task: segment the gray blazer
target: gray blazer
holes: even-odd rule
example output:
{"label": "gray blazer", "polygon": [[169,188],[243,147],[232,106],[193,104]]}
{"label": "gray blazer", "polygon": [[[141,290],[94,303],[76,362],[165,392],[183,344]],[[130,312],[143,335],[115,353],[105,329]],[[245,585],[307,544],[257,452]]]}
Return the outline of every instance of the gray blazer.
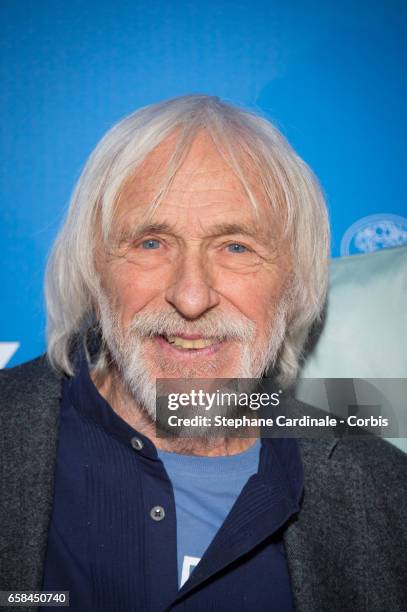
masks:
{"label": "gray blazer", "polygon": [[[407,612],[407,456],[381,439],[345,439],[339,440],[304,439],[300,441],[305,475],[305,490],[301,510],[286,530],[285,543],[296,608],[299,612],[359,612]],[[0,373],[0,449],[1,471],[0,496],[0,590],[41,590],[47,535],[53,501],[53,484],[62,378],[52,371],[45,358],[41,357],[26,364]],[[296,402],[299,412],[302,405]],[[33,611],[37,608],[20,608]]]}

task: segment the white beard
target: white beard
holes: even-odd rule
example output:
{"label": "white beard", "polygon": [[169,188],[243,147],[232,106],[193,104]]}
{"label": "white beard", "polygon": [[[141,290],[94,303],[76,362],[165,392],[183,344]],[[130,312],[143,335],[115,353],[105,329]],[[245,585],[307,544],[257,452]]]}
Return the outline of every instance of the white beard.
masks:
{"label": "white beard", "polygon": [[[140,313],[135,316],[127,330],[123,331],[120,325],[118,316],[102,292],[99,297],[100,325],[104,342],[128,392],[136,405],[143,409],[152,421],[156,422],[156,380],[149,367],[145,354],[145,340],[156,335],[172,336],[176,330],[179,333],[200,333],[204,336],[225,337],[239,342],[240,350],[240,360],[235,370],[226,374],[228,378],[255,379],[260,378],[269,368],[274,366],[280,348],[284,338],[286,328],[285,315],[285,300],[281,301],[270,323],[265,341],[261,347],[256,347],[254,342],[256,327],[252,321],[241,315],[232,317],[223,313],[217,314],[210,312],[194,322],[186,321],[176,311]],[[216,373],[217,365],[211,361],[204,362],[197,367],[183,366],[181,371],[179,365],[164,358],[160,365],[163,372],[163,378],[201,379],[206,378],[217,378]]]}

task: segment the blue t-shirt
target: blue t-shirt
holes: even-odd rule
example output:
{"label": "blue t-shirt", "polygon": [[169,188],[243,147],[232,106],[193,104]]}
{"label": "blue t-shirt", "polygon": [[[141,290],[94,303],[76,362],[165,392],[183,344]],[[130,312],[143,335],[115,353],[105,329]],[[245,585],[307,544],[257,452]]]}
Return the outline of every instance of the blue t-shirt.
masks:
{"label": "blue t-shirt", "polygon": [[250,476],[257,473],[261,445],[258,439],[250,448],[243,452],[234,455],[210,457],[185,455],[158,450],[158,454],[164,465],[173,487],[176,510],[178,573],[178,580],[180,588],[187,580],[223,522]]}

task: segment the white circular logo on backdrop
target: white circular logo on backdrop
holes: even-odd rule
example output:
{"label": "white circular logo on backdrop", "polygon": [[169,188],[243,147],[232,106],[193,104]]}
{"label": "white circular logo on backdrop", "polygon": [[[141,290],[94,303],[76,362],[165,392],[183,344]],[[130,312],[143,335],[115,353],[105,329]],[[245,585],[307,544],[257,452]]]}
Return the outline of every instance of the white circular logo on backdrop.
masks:
{"label": "white circular logo on backdrop", "polygon": [[401,246],[407,243],[407,218],[401,216],[390,214],[375,214],[362,218],[350,226],[345,233],[341,241],[340,252],[341,256],[345,256],[360,253],[368,253],[384,248]]}

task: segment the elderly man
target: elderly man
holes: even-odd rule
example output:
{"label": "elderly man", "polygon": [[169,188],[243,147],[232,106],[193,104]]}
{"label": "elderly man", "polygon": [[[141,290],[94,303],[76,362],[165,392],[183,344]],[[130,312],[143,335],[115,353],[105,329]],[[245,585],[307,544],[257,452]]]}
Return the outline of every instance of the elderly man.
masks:
{"label": "elderly man", "polygon": [[[193,94],[141,109],[117,124],[103,139],[90,158],[74,192],[69,212],[51,255],[47,271],[48,355],[3,373],[1,380],[3,448],[2,512],[1,519],[1,590],[69,591],[71,611],[88,612],[189,610],[306,611],[346,610],[393,611],[407,609],[403,535],[405,527],[406,458],[381,440],[273,439],[262,437],[158,437],[156,429],[155,381],[160,378],[258,378],[268,373],[284,388],[294,381],[303,345],[324,304],[327,283],[328,225],[324,200],[313,174],[270,122],[211,97]],[[300,413],[303,406],[287,399]]]}

